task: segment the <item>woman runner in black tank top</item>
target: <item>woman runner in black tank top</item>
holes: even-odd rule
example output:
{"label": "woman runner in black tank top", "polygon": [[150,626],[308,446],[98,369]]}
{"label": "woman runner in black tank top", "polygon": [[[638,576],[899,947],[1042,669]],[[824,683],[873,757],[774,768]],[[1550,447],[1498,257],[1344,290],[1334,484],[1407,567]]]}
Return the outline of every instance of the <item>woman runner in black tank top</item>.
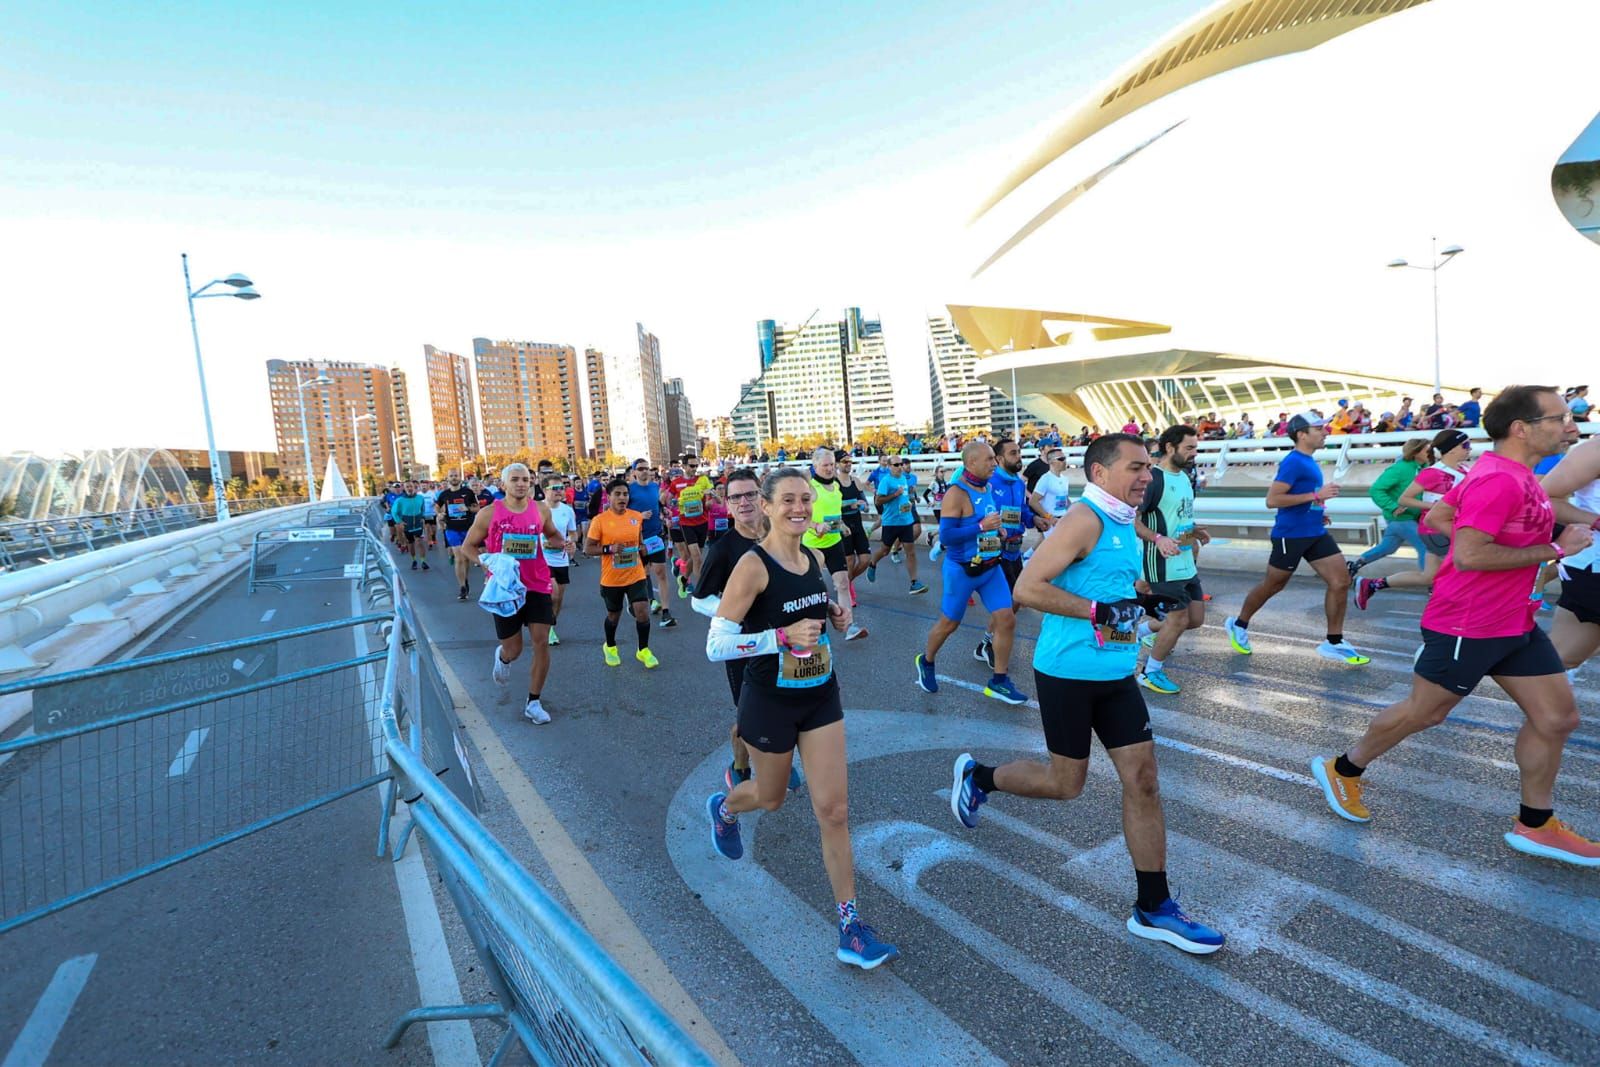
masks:
{"label": "woman runner in black tank top", "polygon": [[842,707],[826,625],[830,619],[839,627],[846,615],[829,597],[828,582],[818,551],[806,548],[800,539],[811,526],[814,490],[809,476],[793,468],[781,467],[769,474],[762,484],[762,507],[770,524],[767,535],[736,564],[708,633],[707,655],[718,660],[746,659],[746,678],[739,697],[738,734],[750,750],[754,776],[708,798],[706,808],[713,848],[726,859],[743,857],[737,817],[756,810],[776,811],[783,804],[795,747],[799,749],[821,835],[823,859],[836,900],[839,920],[838,960],[869,969],[898,956],[898,950],[881,940],[857,916],[852,854],[847,817],[847,767]]}

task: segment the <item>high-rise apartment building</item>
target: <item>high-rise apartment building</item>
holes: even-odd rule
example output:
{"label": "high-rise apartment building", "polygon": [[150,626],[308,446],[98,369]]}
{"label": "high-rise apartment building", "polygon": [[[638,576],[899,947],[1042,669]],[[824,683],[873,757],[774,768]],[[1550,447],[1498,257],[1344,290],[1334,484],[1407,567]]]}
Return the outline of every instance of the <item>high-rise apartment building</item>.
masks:
{"label": "high-rise apartment building", "polygon": [[696,435],[700,443],[700,456],[718,456],[724,453],[722,446],[724,442],[734,444],[732,417],[725,415],[706,417],[695,418]]}
{"label": "high-rise apartment building", "polygon": [[585,354],[586,384],[592,442],[590,457],[603,462],[612,453],[614,443],[611,426],[604,353],[592,347],[586,347]]}
{"label": "high-rise apartment building", "polygon": [[818,322],[814,318],[799,326],[762,321],[757,324],[759,375],[744,385],[732,415],[735,437],[743,444],[758,447],[763,440],[817,435],[844,446],[869,428],[894,425],[894,399],[881,321],[864,319],[859,308],[848,308],[842,319]]}
{"label": "high-rise apartment building", "polygon": [[427,466],[418,461],[412,418],[409,405],[409,392],[405,374],[401,369],[393,367],[390,371],[395,423],[395,444],[401,477],[422,477],[427,475]]}
{"label": "high-rise apartment building", "polygon": [[464,356],[425,345],[424,350],[437,456],[441,471],[447,471],[478,455],[478,435],[469,360]]}
{"label": "high-rise apartment building", "polygon": [[687,451],[699,454],[699,439],[696,430],[696,421],[681,378],[670,378],[664,386],[664,395],[669,454],[673,457],[679,457]]}
{"label": "high-rise apartment building", "polygon": [[613,356],[608,375],[611,427],[615,450],[629,460],[644,457],[658,463],[665,462],[669,456],[664,386],[658,338],[636,323],[637,350]]}
{"label": "high-rise apartment building", "polygon": [[996,434],[1009,433],[1015,426],[1048,421],[1041,419],[1000,391],[987,386],[976,377],[977,354],[946,317],[928,316],[928,360],[934,434],[943,436],[983,429]]}
{"label": "high-rise apartment building", "polygon": [[569,345],[474,338],[474,346],[484,454],[510,454],[526,447],[540,458],[576,460],[584,453],[584,420],[580,399],[579,370],[575,350]]}
{"label": "high-rise apartment building", "polygon": [[[267,360],[269,392],[277,444],[278,464],[285,478],[305,480],[305,441],[309,439],[314,473],[320,484],[331,452],[347,482],[353,487],[358,466],[356,448],[360,449],[360,470],[391,480],[412,473],[416,465],[407,392],[403,372],[379,366],[332,360]],[[296,387],[298,383],[314,382],[325,375],[330,383]],[[301,395],[304,399],[305,433],[302,437]]]}

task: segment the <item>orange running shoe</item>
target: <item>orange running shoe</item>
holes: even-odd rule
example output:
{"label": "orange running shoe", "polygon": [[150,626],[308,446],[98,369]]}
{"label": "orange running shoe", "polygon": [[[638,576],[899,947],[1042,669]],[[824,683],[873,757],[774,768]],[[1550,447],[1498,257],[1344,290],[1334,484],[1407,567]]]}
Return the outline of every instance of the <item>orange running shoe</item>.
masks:
{"label": "orange running shoe", "polygon": [[1370,821],[1371,816],[1361,797],[1361,783],[1359,778],[1341,776],[1335,771],[1335,758],[1312,758],[1311,765],[1314,779],[1318,783],[1331,810],[1337,815],[1350,821],[1365,823]]}
{"label": "orange running shoe", "polygon": [[1582,837],[1559,819],[1551,817],[1542,827],[1529,828],[1518,819],[1513,820],[1513,829],[1504,835],[1506,843],[1515,850],[1528,854],[1585,867],[1600,867],[1600,844]]}

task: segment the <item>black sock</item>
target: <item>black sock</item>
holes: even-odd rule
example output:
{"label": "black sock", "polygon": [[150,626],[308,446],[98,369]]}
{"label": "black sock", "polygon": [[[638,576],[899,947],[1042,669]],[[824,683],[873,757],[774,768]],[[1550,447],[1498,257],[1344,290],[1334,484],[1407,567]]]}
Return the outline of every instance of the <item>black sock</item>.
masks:
{"label": "black sock", "polygon": [[1170,893],[1165,870],[1152,872],[1136,870],[1137,890],[1137,905],[1141,910],[1149,912],[1156,909],[1170,897]]}
{"label": "black sock", "polygon": [[1235,618],[1234,625],[1240,629],[1248,629],[1248,621],[1241,619]]}
{"label": "black sock", "polygon": [[1519,821],[1525,826],[1531,829],[1536,829],[1545,825],[1553,816],[1553,809],[1542,809],[1532,808],[1524,804],[1520,808]]}
{"label": "black sock", "polygon": [[640,621],[636,620],[636,629],[638,640],[639,649],[642,650],[648,648],[651,625],[648,621]]}
{"label": "black sock", "polygon": [[540,694],[532,692],[529,692],[528,698],[530,702],[537,702],[540,698]]}
{"label": "black sock", "polygon": [[1335,645],[1343,643],[1343,633],[1329,633],[1326,635],[1328,643]]}
{"label": "black sock", "polygon": [[972,781],[978,788],[986,793],[995,791],[994,773],[996,768],[980,764],[977,764],[972,774]]}
{"label": "black sock", "polygon": [[1365,768],[1354,765],[1348,758],[1347,754],[1342,754],[1335,759],[1335,772],[1342,777],[1351,778],[1359,777],[1363,772]]}
{"label": "black sock", "polygon": [[1388,579],[1385,577],[1374,580],[1372,587],[1374,591],[1380,590],[1388,588],[1389,584]]}
{"label": "black sock", "polygon": [[607,617],[604,622],[605,642],[608,647],[616,646],[616,636],[618,624],[618,619]]}

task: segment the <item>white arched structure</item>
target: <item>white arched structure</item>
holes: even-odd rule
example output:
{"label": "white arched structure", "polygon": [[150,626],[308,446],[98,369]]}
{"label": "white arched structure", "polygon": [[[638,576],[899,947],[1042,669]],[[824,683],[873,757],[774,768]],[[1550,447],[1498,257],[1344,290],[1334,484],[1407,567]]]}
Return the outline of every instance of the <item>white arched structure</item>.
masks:
{"label": "white arched structure", "polygon": [[175,457],[165,449],[115,449],[58,457],[43,457],[27,452],[0,456],[0,509],[6,520],[42,519],[51,517],[129,511],[174,500],[188,503],[198,499],[187,475]]}
{"label": "white arched structure", "polygon": [[1059,421],[1120,425],[1130,415],[1157,426],[1215,409],[1226,420],[1250,412],[1256,420],[1350,396],[1381,410],[1405,392],[1424,402],[1434,380],[1433,304],[1426,272],[1384,268],[1395,257],[1428,263],[1431,238],[1468,249],[1440,273],[1440,366],[1447,395],[1524,380],[1560,385],[1586,381],[1600,309],[1600,252],[1569,224],[1551,193],[1551,169],[1596,113],[1592,43],[1600,33],[1600,4],[1577,0],[1510,5],[1492,0],[1223,0],[1168,34],[1100,85],[999,182],[967,229],[948,307],[959,330],[979,354],[978,378],[1009,394],[1014,371],[1022,403]]}

